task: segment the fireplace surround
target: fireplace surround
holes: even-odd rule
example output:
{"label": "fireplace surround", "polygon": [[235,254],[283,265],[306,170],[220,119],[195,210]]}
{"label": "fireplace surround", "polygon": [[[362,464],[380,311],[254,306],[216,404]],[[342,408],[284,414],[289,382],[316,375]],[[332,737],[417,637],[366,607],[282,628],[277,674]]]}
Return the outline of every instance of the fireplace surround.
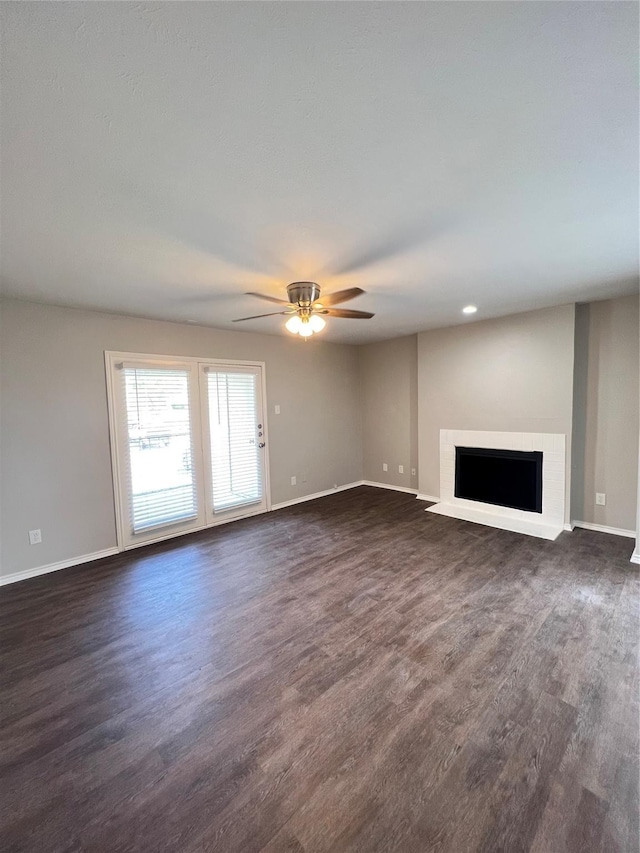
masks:
{"label": "fireplace surround", "polygon": [[561,434],[474,431],[442,429],[440,433],[440,501],[426,511],[552,540],[564,529],[566,436]]}

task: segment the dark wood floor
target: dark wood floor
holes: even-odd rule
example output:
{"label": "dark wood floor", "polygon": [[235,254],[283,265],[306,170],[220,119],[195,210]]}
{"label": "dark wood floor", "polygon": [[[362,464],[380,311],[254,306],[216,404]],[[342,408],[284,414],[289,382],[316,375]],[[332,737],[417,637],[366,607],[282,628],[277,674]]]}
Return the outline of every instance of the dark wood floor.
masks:
{"label": "dark wood floor", "polygon": [[632,541],[579,530],[552,543],[428,514],[411,496],[364,487],[355,490],[16,585],[3,591],[1,639],[3,674],[2,851],[52,851],[282,853],[401,852],[635,853],[638,849],[638,572],[629,562]]}

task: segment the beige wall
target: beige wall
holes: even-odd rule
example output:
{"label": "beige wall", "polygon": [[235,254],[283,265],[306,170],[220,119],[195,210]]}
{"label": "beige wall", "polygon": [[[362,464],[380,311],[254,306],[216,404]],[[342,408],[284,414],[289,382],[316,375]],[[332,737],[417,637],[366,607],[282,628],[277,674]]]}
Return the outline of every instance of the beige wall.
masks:
{"label": "beige wall", "polygon": [[573,427],[572,438],[572,470],[570,516],[574,520],[583,520],[579,518],[583,513],[585,479],[586,427],[586,414],[588,390],[587,372],[588,368],[589,310],[587,304],[576,305],[575,320],[574,349]]}
{"label": "beige wall", "polygon": [[424,495],[439,496],[439,432],[441,428],[458,429],[562,433],[567,436],[567,490],[570,482],[570,454],[572,415],[574,341],[574,305],[569,305],[421,333],[418,337],[419,490]]}
{"label": "beige wall", "polygon": [[[633,531],[636,527],[639,415],[638,373],[640,338],[638,295],[577,306],[576,318],[576,358],[574,419],[576,443],[573,462],[575,478],[573,493],[572,519]],[[596,506],[595,492],[606,493],[606,506]]]}
{"label": "beige wall", "polygon": [[[1,319],[1,467],[2,573],[8,574],[91,553],[114,546],[116,542],[103,350],[113,350],[266,361],[271,488],[273,502],[280,502],[362,479],[361,406],[359,396],[358,355],[355,347],[198,327],[4,300]],[[43,544],[29,546],[28,529],[41,528]],[[290,486],[290,476],[297,476],[298,486]],[[281,406],[281,415],[274,415],[274,404]]]}
{"label": "beige wall", "polygon": [[[634,561],[640,563],[640,424],[639,422],[638,450],[638,470],[636,522],[636,536],[635,547],[633,557]],[[639,420],[640,422],[640,353],[639,351],[638,370],[639,411]],[[638,315],[640,327],[640,298],[639,301],[639,311]]]}
{"label": "beige wall", "polygon": [[[417,489],[417,336],[413,335],[380,343],[359,347],[363,428],[363,463],[364,479],[371,481],[409,488]],[[386,461],[389,471],[383,472],[383,465]],[[399,473],[399,465],[404,466],[404,474]],[[411,476],[411,469],[416,470],[416,475]]]}
{"label": "beige wall", "polygon": [[[276,503],[363,479],[412,488],[437,497],[439,490],[439,428],[560,432],[567,434],[570,457],[573,418],[573,519],[629,529],[635,528],[638,434],[638,297],[628,297],[585,306],[566,306],[448,328],[358,348],[139,319],[5,300],[1,304],[0,342],[1,350],[0,493],[2,573],[8,574],[100,551],[116,545],[103,352],[113,350],[266,361],[272,498]],[[42,529],[42,545],[28,545],[28,529]],[[607,493],[607,507],[594,507],[595,490]],[[291,487],[290,476],[296,475],[299,485]],[[418,483],[409,471],[418,468]]]}

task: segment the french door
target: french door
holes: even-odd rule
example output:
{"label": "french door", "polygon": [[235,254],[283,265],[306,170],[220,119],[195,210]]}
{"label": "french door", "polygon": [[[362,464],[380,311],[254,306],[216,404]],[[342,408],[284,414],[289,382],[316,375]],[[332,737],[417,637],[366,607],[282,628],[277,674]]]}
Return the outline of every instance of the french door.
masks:
{"label": "french door", "polygon": [[264,478],[264,450],[266,446],[262,394],[261,367],[230,365],[200,365],[201,381],[202,411],[207,413],[203,427],[205,454],[205,467],[206,501],[208,520],[212,523],[246,514],[247,510],[262,511],[267,508]]}
{"label": "french door", "polygon": [[112,451],[119,540],[120,547],[128,548],[269,509],[263,365],[106,353]]}

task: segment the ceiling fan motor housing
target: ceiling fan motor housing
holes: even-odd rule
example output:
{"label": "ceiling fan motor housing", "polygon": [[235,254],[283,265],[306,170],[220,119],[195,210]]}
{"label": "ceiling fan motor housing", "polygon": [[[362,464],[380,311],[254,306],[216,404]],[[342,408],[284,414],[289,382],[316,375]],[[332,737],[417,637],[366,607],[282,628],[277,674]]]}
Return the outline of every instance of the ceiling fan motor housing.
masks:
{"label": "ceiling fan motor housing", "polygon": [[314,282],[301,281],[303,282],[293,282],[287,286],[287,291],[290,303],[305,306],[309,305],[318,299],[320,295],[320,286]]}

